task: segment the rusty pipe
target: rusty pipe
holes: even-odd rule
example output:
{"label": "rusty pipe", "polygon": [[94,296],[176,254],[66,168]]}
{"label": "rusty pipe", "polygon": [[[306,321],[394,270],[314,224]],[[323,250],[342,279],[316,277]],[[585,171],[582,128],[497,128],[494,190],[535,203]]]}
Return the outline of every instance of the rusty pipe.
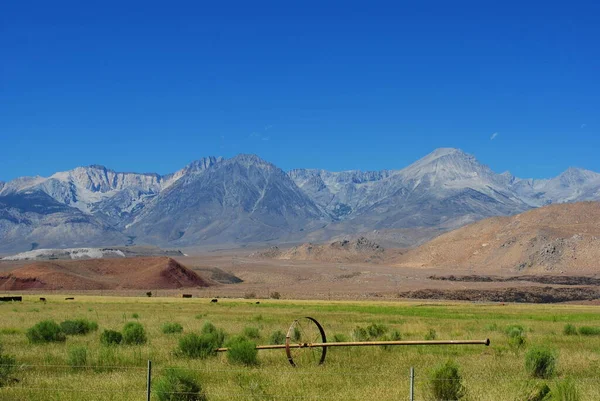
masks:
{"label": "rusty pipe", "polygon": [[[483,345],[490,346],[490,339],[485,340],[445,340],[401,341],[379,341],[357,342],[341,342],[319,343],[305,343],[289,344],[289,348],[295,348],[338,347],[361,346],[385,346],[389,345],[393,346],[408,345]],[[255,347],[258,350],[281,349],[286,349],[286,344],[277,345],[259,345]],[[224,352],[228,351],[228,348],[217,348],[215,352]]]}

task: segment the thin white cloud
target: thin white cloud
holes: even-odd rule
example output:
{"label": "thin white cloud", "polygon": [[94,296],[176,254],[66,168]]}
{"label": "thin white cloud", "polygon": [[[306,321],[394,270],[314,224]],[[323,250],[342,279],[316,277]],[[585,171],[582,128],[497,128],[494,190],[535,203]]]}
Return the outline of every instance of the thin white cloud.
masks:
{"label": "thin white cloud", "polygon": [[260,134],[262,133],[252,132],[249,136],[249,138],[257,140],[266,141],[267,141],[271,138],[270,137]]}
{"label": "thin white cloud", "polygon": [[492,134],[490,138],[490,140],[494,140],[498,135],[498,132],[496,132]]}
{"label": "thin white cloud", "polygon": [[273,128],[273,125],[268,125],[266,126],[265,126],[264,130],[267,131],[272,128]]}

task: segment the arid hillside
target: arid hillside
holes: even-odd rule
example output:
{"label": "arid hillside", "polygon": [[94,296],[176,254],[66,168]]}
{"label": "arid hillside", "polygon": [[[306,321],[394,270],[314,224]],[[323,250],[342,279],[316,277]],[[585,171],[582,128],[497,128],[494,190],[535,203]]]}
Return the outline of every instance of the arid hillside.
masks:
{"label": "arid hillside", "polygon": [[551,205],[509,217],[489,218],[442,235],[421,246],[407,252],[396,260],[395,266],[410,267],[432,267],[470,269],[504,269],[517,272],[537,272],[600,273],[600,202],[583,202],[582,203]]}
{"label": "arid hillside", "polygon": [[275,247],[253,253],[252,257],[268,259],[285,260],[310,261],[330,262],[365,263],[380,263],[385,259],[386,251],[378,244],[363,237],[353,240],[342,240],[324,244],[319,244],[307,243],[288,249],[282,249]]}
{"label": "arid hillside", "polygon": [[57,290],[104,290],[127,289],[174,289],[188,287],[207,287],[214,283],[210,280],[204,279],[195,272],[169,257],[141,257],[137,258],[101,259],[94,259],[75,261],[68,260],[36,262],[19,267],[9,272],[0,273],[0,290],[30,290],[34,289]]}

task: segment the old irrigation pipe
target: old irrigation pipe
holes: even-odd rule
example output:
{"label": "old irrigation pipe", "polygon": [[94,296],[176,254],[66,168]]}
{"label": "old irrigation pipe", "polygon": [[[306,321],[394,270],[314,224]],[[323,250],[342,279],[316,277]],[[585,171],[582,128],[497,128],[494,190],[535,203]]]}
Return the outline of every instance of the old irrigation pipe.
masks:
{"label": "old irrigation pipe", "polygon": [[[256,350],[285,349],[288,360],[292,366],[296,367],[298,362],[301,364],[316,363],[320,365],[324,363],[328,347],[382,346],[391,346],[432,345],[490,345],[490,340],[442,340],[420,341],[376,341],[354,342],[327,342],[325,331],[319,322],[315,319],[311,317],[305,317],[294,321],[288,330],[285,344],[269,345],[260,345],[256,346]],[[217,348],[216,352],[223,352],[228,351],[228,348]]]}

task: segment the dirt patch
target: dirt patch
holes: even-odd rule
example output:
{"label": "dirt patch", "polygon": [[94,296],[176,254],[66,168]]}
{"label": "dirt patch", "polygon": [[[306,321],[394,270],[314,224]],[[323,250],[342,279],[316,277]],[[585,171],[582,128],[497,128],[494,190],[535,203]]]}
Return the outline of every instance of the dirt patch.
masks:
{"label": "dirt patch", "polygon": [[534,282],[544,284],[563,285],[582,286],[600,286],[600,278],[584,276],[566,276],[544,275],[527,275],[506,277],[487,275],[469,275],[459,276],[451,275],[443,276],[433,275],[428,277],[429,279],[434,280],[464,282],[513,282],[517,281]]}
{"label": "dirt patch", "polygon": [[0,290],[30,290],[37,289],[60,290],[103,290],[126,289],[172,289],[190,287],[206,287],[216,283],[202,277],[173,259],[166,257],[152,257],[148,258],[99,259],[70,261],[37,262],[20,267],[0,277]]}
{"label": "dirt patch", "polygon": [[600,299],[600,290],[594,287],[580,287],[576,288],[552,287],[521,287],[517,288],[485,289],[467,289],[455,290],[427,289],[403,292],[398,294],[398,298],[427,299],[436,299],[470,301],[510,302],[531,303],[555,303],[572,301],[593,300]]}
{"label": "dirt patch", "polygon": [[360,237],[354,240],[343,240],[331,242],[327,244],[319,244],[307,243],[287,249],[280,249],[277,245],[266,250],[256,252],[250,255],[252,258],[287,260],[310,261],[335,262],[362,263],[380,263],[384,261],[385,249],[378,244],[364,237]]}

